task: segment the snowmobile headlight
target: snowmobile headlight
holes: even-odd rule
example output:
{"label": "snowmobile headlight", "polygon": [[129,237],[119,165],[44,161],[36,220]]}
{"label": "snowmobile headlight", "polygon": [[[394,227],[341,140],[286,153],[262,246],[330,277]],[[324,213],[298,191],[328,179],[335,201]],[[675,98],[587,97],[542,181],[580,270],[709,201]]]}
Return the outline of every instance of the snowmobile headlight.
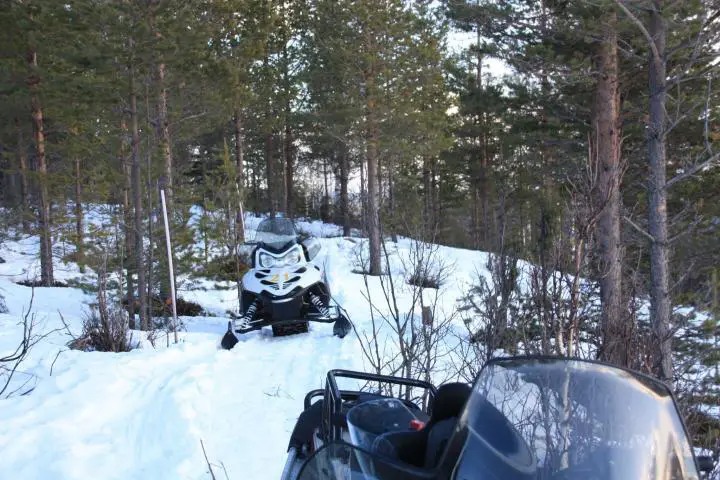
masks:
{"label": "snowmobile headlight", "polygon": [[296,246],[280,257],[275,257],[265,252],[261,252],[259,255],[260,268],[279,268],[293,266],[302,262],[303,258],[303,252],[301,246]]}
{"label": "snowmobile headlight", "polygon": [[269,254],[264,252],[261,252],[259,256],[259,262],[261,267],[264,268],[272,268],[277,265],[276,264],[276,258]]}
{"label": "snowmobile headlight", "polygon": [[281,257],[276,259],[275,266],[280,267],[287,267],[296,265],[302,261],[303,257],[303,253],[301,247],[297,246],[289,251]]}

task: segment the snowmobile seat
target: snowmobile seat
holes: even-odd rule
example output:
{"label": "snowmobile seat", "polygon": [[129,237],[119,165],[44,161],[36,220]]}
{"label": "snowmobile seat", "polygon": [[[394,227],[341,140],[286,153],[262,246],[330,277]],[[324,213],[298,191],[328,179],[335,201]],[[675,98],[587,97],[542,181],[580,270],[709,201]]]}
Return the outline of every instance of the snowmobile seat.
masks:
{"label": "snowmobile seat", "polygon": [[471,393],[471,387],[464,383],[450,383],[439,386],[430,419],[423,429],[417,431],[411,430],[387,433],[378,437],[373,446],[374,452],[420,468],[432,469],[436,466],[444,451],[446,445],[453,433],[458,420]]}

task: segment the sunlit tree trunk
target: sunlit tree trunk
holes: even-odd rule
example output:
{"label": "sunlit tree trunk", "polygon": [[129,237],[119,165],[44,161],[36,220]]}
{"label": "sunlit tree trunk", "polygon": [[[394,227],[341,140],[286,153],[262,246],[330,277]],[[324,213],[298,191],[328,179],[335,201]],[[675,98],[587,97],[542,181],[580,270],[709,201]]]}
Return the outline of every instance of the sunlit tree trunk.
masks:
{"label": "sunlit tree trunk", "polygon": [[594,163],[598,176],[596,201],[601,209],[598,219],[598,225],[596,237],[600,268],[599,275],[602,306],[602,330],[603,334],[601,356],[603,360],[620,365],[628,365],[628,338],[627,319],[622,310],[622,287],[620,220],[620,205],[621,199],[619,191],[620,169],[620,140],[617,35],[617,15],[615,11],[608,11],[602,19],[602,39],[598,45],[596,70],[597,80],[592,117],[591,153],[594,157]]}
{"label": "sunlit tree trunk", "polygon": [[47,161],[45,149],[45,137],[43,111],[39,88],[40,81],[37,52],[32,47],[28,54],[29,66],[32,73],[28,81],[31,100],[31,112],[34,129],[34,135],[35,153],[39,177],[39,219],[40,241],[41,281],[44,286],[52,286],[54,282],[51,230],[50,203],[47,173]]}

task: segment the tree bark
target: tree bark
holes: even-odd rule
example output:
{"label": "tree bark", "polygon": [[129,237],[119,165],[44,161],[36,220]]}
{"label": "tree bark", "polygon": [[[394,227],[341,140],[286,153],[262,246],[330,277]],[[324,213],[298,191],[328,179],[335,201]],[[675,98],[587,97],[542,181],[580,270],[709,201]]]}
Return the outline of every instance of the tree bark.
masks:
{"label": "tree bark", "polygon": [[433,197],[432,184],[430,160],[426,155],[423,160],[423,168],[422,172],[423,180],[423,226],[425,241],[431,234],[433,222]]}
{"label": "tree bark", "polygon": [[267,179],[268,199],[271,215],[274,217],[278,209],[277,194],[275,187],[275,174],[273,162],[274,162],[273,153],[273,135],[271,131],[265,134],[265,149],[266,169]]}
{"label": "tree bark", "polygon": [[347,237],[351,235],[350,214],[348,192],[349,166],[349,154],[345,144],[341,142],[340,149],[340,202],[342,218],[343,232],[343,236]]}
{"label": "tree bark", "polygon": [[81,181],[81,164],[80,157],[76,156],[74,161],[75,165],[75,214],[76,244],[77,260],[81,273],[85,273],[84,248],[84,238],[83,217],[82,200],[81,196],[82,192]]}
{"label": "tree bark", "polygon": [[[156,137],[157,143],[153,145],[151,135],[145,135],[145,141],[146,193],[145,197],[147,202],[145,208],[148,213],[147,231],[148,249],[146,264],[148,267],[146,271],[147,298],[148,300],[148,311],[152,312],[153,286],[154,244],[154,219],[153,194],[155,190],[152,177],[153,171],[153,147],[159,145],[161,136],[159,122],[156,126]],[[161,256],[160,263],[162,271],[160,277],[159,286],[160,290],[159,293],[161,299],[170,299],[169,264],[166,259]],[[146,82],[144,94],[146,118],[146,128],[148,132],[152,131],[152,126],[150,102],[150,91],[149,86]],[[153,316],[150,312],[148,316]],[[157,193],[159,196],[159,187]]]}
{"label": "tree bark", "polygon": [[592,116],[591,152],[595,156],[594,161],[598,176],[598,184],[596,200],[601,211],[598,217],[597,240],[598,256],[600,264],[600,288],[602,307],[602,339],[601,358],[607,362],[625,366],[629,364],[628,351],[629,331],[622,309],[622,281],[620,231],[620,207],[619,182],[620,178],[618,57],[617,52],[617,14],[613,11],[608,13],[601,19],[602,39],[598,47],[596,68],[597,72],[597,81]]}
{"label": "tree bark", "polygon": [[361,213],[361,219],[363,234],[367,234],[369,230],[368,224],[367,207],[367,194],[366,171],[366,159],[361,157],[360,164],[360,174],[361,180],[360,191]]}
{"label": "tree bark", "polygon": [[398,219],[396,215],[396,207],[394,185],[395,166],[394,161],[394,157],[390,156],[387,161],[388,179],[388,216],[391,222],[391,237],[393,242],[397,244]]}
{"label": "tree bark", "polygon": [[294,173],[294,154],[293,135],[291,127],[288,122],[286,123],[285,132],[285,201],[285,211],[288,216],[293,217],[293,195]]}
{"label": "tree bark", "polygon": [[15,117],[16,132],[17,138],[17,145],[16,156],[18,165],[20,180],[20,209],[23,234],[30,234],[30,227],[29,218],[30,212],[28,211],[29,199],[29,193],[27,171],[27,161],[26,148],[19,117]]}
{"label": "tree bark", "polygon": [[133,247],[133,219],[131,201],[132,177],[131,165],[128,161],[127,152],[127,125],[123,119],[121,122],[121,150],[120,154],[124,176],[123,194],[122,196],[123,204],[124,226],[124,243],[126,263],[125,267],[127,272],[126,279],[126,294],[128,302],[128,311],[130,322],[130,328],[135,328],[135,315],[136,311],[135,306],[134,274]]}
{"label": "tree bark", "polygon": [[[234,118],[235,153],[236,173],[236,183],[239,195],[238,202],[242,205],[244,198],[244,142],[242,128],[242,119],[240,110],[236,108]],[[236,243],[239,245],[244,243],[245,234],[244,229],[244,222],[242,216],[242,209],[238,207],[236,214]]]}
{"label": "tree bark", "polygon": [[371,96],[368,100],[367,127],[367,166],[368,218],[370,269],[369,273],[372,275],[381,275],[381,240],[379,210],[379,204],[380,200],[378,192],[378,166],[377,145],[379,134],[376,122],[373,101]]}
{"label": "tree bark", "polygon": [[147,303],[147,289],[146,274],[144,266],[144,249],[143,240],[144,236],[143,221],[142,190],[141,179],[139,145],[140,141],[139,136],[136,83],[135,79],[134,60],[130,60],[129,73],[130,107],[132,137],[131,145],[132,165],[132,189],[134,204],[134,221],[135,241],[134,250],[136,267],[138,278],[138,290],[141,330],[148,330],[149,326]]}
{"label": "tree bark", "polygon": [[323,159],[323,174],[324,184],[323,197],[321,211],[321,217],[324,222],[329,222],[330,207],[329,196],[328,171],[328,160],[325,156]]}
{"label": "tree bark", "polygon": [[168,215],[172,218],[174,210],[174,194],[173,161],[169,125],[167,99],[167,91],[165,83],[165,64],[161,61],[158,65],[157,70],[158,86],[159,88],[157,101],[158,119],[158,129],[160,144],[160,148],[164,161],[164,183],[166,202],[166,207],[168,211]]}
{"label": "tree bark", "polygon": [[51,230],[50,207],[49,191],[47,181],[47,161],[45,149],[44,121],[42,104],[38,90],[40,82],[37,54],[36,50],[30,49],[28,56],[29,66],[32,73],[28,82],[31,100],[31,113],[34,129],[34,137],[36,160],[38,166],[39,180],[39,218],[40,240],[41,280],[43,286],[52,286],[54,282]]}
{"label": "tree bark", "polygon": [[655,338],[653,344],[654,350],[654,373],[660,378],[669,383],[673,379],[671,341],[669,329],[671,310],[669,288],[668,246],[666,182],[666,112],[665,108],[666,98],[666,64],[665,51],[667,32],[667,24],[660,11],[662,4],[662,0],[654,2],[655,7],[651,13],[650,27],[649,31],[655,44],[659,57],[657,59],[651,50],[649,64],[649,127],[647,131],[650,174],[648,185],[649,195],[649,232],[653,239],[651,249],[651,301],[650,310]]}

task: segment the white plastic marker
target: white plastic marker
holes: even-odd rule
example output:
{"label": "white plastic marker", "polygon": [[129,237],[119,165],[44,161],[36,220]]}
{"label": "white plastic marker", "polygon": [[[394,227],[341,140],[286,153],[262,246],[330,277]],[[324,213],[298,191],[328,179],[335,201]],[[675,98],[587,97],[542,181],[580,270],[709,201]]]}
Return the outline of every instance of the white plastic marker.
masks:
{"label": "white plastic marker", "polygon": [[171,289],[171,297],[173,317],[173,322],[172,326],[174,335],[174,343],[178,344],[177,327],[177,320],[176,299],[174,274],[170,235],[164,190],[165,189],[161,189],[160,192],[163,212],[166,237],[166,245],[168,258],[169,272],[169,277]]}

